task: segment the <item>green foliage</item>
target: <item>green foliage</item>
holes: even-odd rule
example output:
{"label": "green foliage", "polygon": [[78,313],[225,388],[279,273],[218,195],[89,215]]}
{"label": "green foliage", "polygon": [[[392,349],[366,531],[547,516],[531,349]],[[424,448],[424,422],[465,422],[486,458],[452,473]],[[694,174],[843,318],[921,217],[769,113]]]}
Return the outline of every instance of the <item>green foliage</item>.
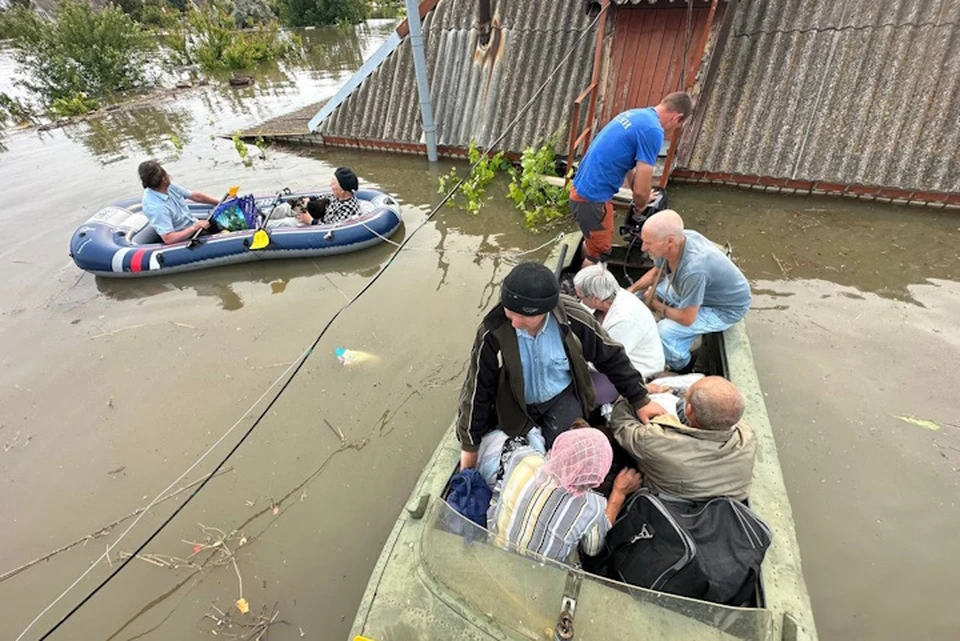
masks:
{"label": "green foliage", "polygon": [[243,163],[248,166],[252,165],[253,160],[249,155],[249,151],[247,146],[241,137],[241,131],[237,131],[231,136],[236,150]]}
{"label": "green foliage", "polygon": [[176,30],[179,28],[182,15],[180,11],[162,4],[154,2],[144,4],[140,12],[138,20],[143,27],[150,29],[166,31]]}
{"label": "green foliage", "polygon": [[[198,62],[203,69],[241,69],[248,68],[259,62],[284,58],[296,54],[302,46],[298,37],[294,35],[288,37],[280,33],[278,25],[273,19],[263,23],[254,30],[237,32],[238,19],[231,4],[223,0],[213,0],[201,8],[191,7],[188,18],[188,31],[167,39],[175,58],[184,63]],[[249,19],[249,14],[245,14],[243,20]]]}
{"label": "green foliage", "polygon": [[95,98],[89,97],[85,94],[81,92],[69,98],[65,97],[58,98],[54,100],[50,107],[51,114],[58,117],[67,117],[81,115],[99,108],[101,104]]}
{"label": "green foliage", "polygon": [[[482,198],[486,188],[498,172],[509,167],[509,163],[505,158],[502,151],[492,156],[478,148],[475,142],[471,142],[468,152],[468,156],[471,163],[472,169],[457,192],[447,204],[474,214],[478,213],[482,205]],[[456,169],[452,169],[449,174],[440,177],[439,186],[439,193],[444,195],[461,179]]]}
{"label": "green foliage", "polygon": [[401,0],[379,0],[370,3],[369,13],[368,17],[373,18],[396,19],[406,17],[406,12],[405,3]]}
{"label": "green foliage", "polygon": [[53,17],[42,16],[32,11],[21,9],[5,12],[13,30],[14,58],[26,71],[26,79],[19,82],[49,104],[61,98],[71,102],[81,93],[93,98],[107,97],[119,91],[141,87],[145,81],[144,70],[153,44],[134,21],[116,6],[110,5],[98,11],[80,0],[59,0]]}
{"label": "green foliage", "polygon": [[259,136],[255,139],[254,144],[257,148],[259,150],[261,159],[265,159],[266,155],[266,150],[269,146],[269,142],[265,140],[262,136]]}
{"label": "green foliage", "polygon": [[280,0],[279,8],[281,17],[286,24],[293,26],[315,26],[339,24],[358,24],[366,19],[368,10],[367,0]]}
{"label": "green foliage", "polygon": [[13,124],[19,124],[31,122],[34,116],[31,108],[26,104],[19,100],[4,93],[0,93],[0,124],[6,124],[9,122]]}
{"label": "green foliage", "polygon": [[555,155],[555,140],[548,140],[539,147],[526,148],[521,156],[519,169],[510,168],[511,180],[508,194],[520,211],[524,213],[527,228],[538,228],[562,219],[566,216],[569,193],[565,187],[552,185],[545,181],[543,176],[556,176]]}

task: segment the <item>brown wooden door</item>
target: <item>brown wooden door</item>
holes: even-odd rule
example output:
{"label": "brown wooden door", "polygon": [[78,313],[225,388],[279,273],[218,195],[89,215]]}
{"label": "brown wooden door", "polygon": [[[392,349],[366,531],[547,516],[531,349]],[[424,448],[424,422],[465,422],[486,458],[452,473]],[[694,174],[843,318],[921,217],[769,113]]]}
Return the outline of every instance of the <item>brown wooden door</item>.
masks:
{"label": "brown wooden door", "polygon": [[[693,81],[697,62],[694,58],[702,38],[709,10],[708,6],[695,6],[692,16],[690,34],[687,44],[687,72],[684,80],[681,73],[684,57],[684,45],[688,20],[686,7],[663,9],[655,5],[646,7],[618,6],[613,18],[614,31],[610,64],[604,93],[599,125],[601,127],[617,114],[627,109],[655,105],[667,93],[682,90],[682,79],[689,86]],[[721,18],[725,3],[719,3],[715,24]]]}

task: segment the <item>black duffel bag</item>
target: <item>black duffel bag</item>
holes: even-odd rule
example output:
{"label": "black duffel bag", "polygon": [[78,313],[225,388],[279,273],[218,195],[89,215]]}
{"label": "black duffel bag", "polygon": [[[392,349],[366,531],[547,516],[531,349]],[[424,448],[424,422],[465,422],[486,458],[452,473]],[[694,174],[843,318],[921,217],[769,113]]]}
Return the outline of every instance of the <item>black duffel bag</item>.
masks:
{"label": "black duffel bag", "polygon": [[636,586],[727,605],[742,605],[750,601],[759,580],[761,563],[773,536],[767,524],[744,504],[726,496],[702,501],[692,501],[652,493],[642,488],[629,499],[607,536],[605,550],[593,558],[581,556],[588,571]]}

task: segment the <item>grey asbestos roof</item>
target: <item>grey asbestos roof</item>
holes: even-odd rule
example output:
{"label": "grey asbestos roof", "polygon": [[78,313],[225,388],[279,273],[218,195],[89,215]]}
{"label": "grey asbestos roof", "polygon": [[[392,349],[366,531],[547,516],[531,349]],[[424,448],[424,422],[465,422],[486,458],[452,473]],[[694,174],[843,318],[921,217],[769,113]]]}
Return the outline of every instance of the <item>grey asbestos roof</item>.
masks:
{"label": "grey asbestos roof", "polygon": [[[575,53],[499,148],[516,152],[558,131],[563,139],[574,99],[590,83],[595,43],[595,26],[578,42],[591,23],[580,0],[552,0],[539,3],[536,11],[526,2],[502,0],[495,2],[495,19],[501,26],[485,52],[478,50],[477,0],[441,0],[424,20],[425,45],[434,114],[438,127],[438,145],[466,148],[472,140],[485,148],[497,137],[568,51]],[[421,121],[409,37],[319,126],[322,136],[403,142],[422,142]]]}
{"label": "grey asbestos roof", "polygon": [[960,1],[944,0],[743,0],[740,4],[688,168],[699,171],[722,172],[960,193]]}

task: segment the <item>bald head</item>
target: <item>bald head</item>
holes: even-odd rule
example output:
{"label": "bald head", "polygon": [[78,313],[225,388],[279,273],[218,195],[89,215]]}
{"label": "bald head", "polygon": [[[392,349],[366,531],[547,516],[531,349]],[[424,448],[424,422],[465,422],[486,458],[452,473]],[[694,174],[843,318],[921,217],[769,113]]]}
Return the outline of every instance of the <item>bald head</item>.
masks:
{"label": "bald head", "polygon": [[651,234],[652,238],[656,240],[664,240],[670,237],[678,239],[683,236],[684,227],[682,219],[676,211],[671,209],[667,209],[654,214],[646,220],[643,226],[643,231]]}
{"label": "bald head", "polygon": [[688,419],[694,427],[709,430],[725,430],[734,426],[742,417],[745,407],[745,402],[743,396],[731,382],[719,376],[709,376],[698,381],[689,388],[686,398]]}

